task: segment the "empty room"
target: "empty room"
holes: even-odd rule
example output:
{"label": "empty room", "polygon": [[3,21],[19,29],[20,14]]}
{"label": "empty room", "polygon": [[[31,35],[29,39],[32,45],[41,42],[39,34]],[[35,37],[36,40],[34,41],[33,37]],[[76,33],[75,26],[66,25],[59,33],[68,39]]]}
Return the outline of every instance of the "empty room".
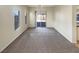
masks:
{"label": "empty room", "polygon": [[79,53],[79,36],[78,38],[79,34],[79,5],[0,5],[0,52],[3,53]]}

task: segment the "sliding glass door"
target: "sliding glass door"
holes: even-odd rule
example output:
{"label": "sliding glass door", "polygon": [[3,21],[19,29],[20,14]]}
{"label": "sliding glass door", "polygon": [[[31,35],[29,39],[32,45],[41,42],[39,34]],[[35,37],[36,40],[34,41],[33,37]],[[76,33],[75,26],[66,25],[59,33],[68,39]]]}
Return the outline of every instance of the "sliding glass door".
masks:
{"label": "sliding glass door", "polygon": [[36,15],[36,27],[46,27],[46,17],[47,19],[46,15],[47,16],[46,13],[47,12],[37,12]]}

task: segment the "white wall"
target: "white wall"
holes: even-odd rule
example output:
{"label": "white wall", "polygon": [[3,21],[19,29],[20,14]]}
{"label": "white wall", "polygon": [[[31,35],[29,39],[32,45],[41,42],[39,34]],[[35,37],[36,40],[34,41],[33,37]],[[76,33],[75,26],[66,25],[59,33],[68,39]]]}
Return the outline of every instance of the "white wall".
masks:
{"label": "white wall", "polygon": [[29,19],[30,17],[29,21],[30,19],[29,23],[29,27],[35,27],[35,8],[30,8],[30,9]]}
{"label": "white wall", "polygon": [[63,6],[55,6],[54,9],[54,28],[59,32],[66,38],[71,42],[73,42],[73,35],[72,22],[73,18],[72,20],[72,6],[70,5],[65,6],[67,5],[61,5]]}
{"label": "white wall", "polygon": [[53,24],[54,19],[53,16],[54,18],[53,11],[53,7],[49,7],[51,8],[46,8],[47,14],[47,19],[46,23],[47,27],[53,27],[54,23]]}
{"label": "white wall", "polygon": [[[47,18],[46,23],[46,27],[53,27],[53,8],[51,7],[46,7],[48,8],[44,7],[43,6],[42,10],[47,12]],[[35,27],[35,12],[37,9],[33,7],[31,7],[30,10],[30,22],[29,27]]]}
{"label": "white wall", "polygon": [[[23,33],[28,27],[27,24],[25,24],[25,12],[27,12],[27,14],[28,14],[28,8],[26,6],[5,6],[5,5],[4,6],[0,6],[0,53],[3,49],[5,49],[11,42],[14,41],[21,33]],[[20,10],[20,27],[16,31],[14,30],[14,14],[13,13],[15,10]],[[28,15],[27,16],[28,16]]]}

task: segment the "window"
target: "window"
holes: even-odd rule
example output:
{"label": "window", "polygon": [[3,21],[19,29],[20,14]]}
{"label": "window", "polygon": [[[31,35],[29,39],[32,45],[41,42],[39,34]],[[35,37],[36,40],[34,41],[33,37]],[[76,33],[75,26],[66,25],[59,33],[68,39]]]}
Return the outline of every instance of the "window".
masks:
{"label": "window", "polygon": [[25,24],[27,24],[27,14],[26,12],[25,19]]}
{"label": "window", "polygon": [[14,26],[15,30],[19,27],[20,19],[20,11],[17,11],[14,16]]}

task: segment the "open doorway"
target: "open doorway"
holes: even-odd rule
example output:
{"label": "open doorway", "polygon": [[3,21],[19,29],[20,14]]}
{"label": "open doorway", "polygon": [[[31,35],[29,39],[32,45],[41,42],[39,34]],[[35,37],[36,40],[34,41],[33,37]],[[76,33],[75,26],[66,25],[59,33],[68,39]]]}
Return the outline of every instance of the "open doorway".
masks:
{"label": "open doorway", "polygon": [[76,9],[76,29],[77,41],[77,42],[79,48],[79,9]]}
{"label": "open doorway", "polygon": [[47,15],[46,11],[37,11],[35,12],[36,14],[36,27],[46,27],[46,23]]}
{"label": "open doorway", "polygon": [[76,29],[75,27],[76,31],[75,29],[76,35],[75,33],[76,39],[76,47],[78,47],[79,49],[79,9],[77,7],[75,10],[75,20],[76,24],[75,22]]}

